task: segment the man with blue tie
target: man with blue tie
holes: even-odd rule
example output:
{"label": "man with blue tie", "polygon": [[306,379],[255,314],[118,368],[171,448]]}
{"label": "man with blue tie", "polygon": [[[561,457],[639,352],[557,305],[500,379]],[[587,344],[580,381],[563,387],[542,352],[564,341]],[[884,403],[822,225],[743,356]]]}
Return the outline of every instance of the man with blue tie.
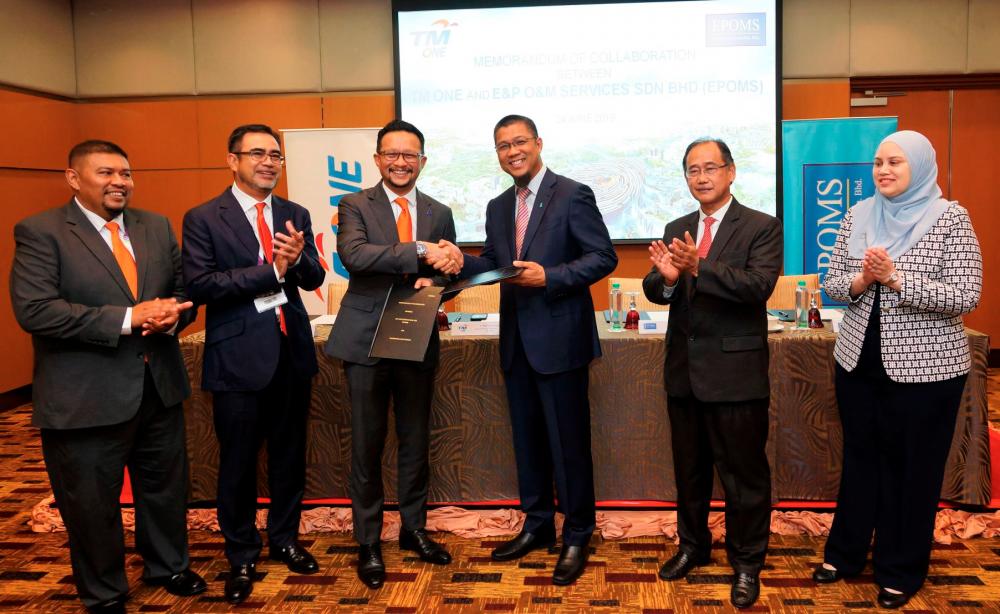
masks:
{"label": "man with blue tie", "polygon": [[526,517],[521,534],[492,551],[494,561],[518,560],[533,550],[552,546],[555,542],[553,479],[557,489],[560,511],[564,512],[563,546],[552,576],[556,585],[572,584],[583,573],[589,554],[589,541],[596,525],[588,389],[588,363],[601,355],[590,286],[614,270],[618,260],[591,188],[547,169],[540,158],[543,144],[534,122],[526,116],[508,115],[494,126],[495,149],[501,169],[513,178],[515,184],[488,203],[486,214],[486,240],[480,257],[465,255],[462,276],[514,265],[525,270],[501,286],[500,317],[500,350],[510,411],[521,505]]}
{"label": "man with blue tie", "polygon": [[305,481],[306,423],[311,394],[311,379],[318,369],[310,324],[298,290],[313,291],[326,279],[313,238],[309,213],[304,207],[273,194],[284,164],[278,135],[267,125],[253,124],[237,127],[229,137],[227,161],[235,181],[217,197],[187,212],[183,226],[183,269],[186,286],[194,303],[207,305],[202,388],[212,391],[215,429],[219,444],[218,517],[231,570],[225,585],[225,599],[238,604],[250,595],[262,542],[256,527],[256,463],[261,442],[267,441],[270,505],[267,528],[270,558],[285,563],[293,573],[312,574],[320,569],[311,554],[296,541]]}

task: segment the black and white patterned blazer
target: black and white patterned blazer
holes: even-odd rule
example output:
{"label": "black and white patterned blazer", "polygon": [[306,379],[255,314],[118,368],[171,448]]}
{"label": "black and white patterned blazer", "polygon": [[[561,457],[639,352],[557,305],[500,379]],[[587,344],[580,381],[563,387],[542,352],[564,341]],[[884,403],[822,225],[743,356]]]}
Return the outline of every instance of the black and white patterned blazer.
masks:
{"label": "black and white patterned blazer", "polygon": [[[966,209],[953,202],[922,239],[894,262],[903,281],[899,294],[883,286],[880,299],[881,353],[886,374],[894,381],[910,383],[940,381],[968,373],[971,367],[971,353],[961,316],[972,311],[979,303],[982,283],[982,259],[979,244]],[[847,244],[852,228],[852,212],[848,212],[842,221],[824,284],[826,292],[831,298],[850,303],[840,325],[834,353],[836,361],[848,371],[854,370],[858,362],[875,294],[874,283],[853,301],[850,296],[851,281],[861,270],[861,260],[848,256]]]}

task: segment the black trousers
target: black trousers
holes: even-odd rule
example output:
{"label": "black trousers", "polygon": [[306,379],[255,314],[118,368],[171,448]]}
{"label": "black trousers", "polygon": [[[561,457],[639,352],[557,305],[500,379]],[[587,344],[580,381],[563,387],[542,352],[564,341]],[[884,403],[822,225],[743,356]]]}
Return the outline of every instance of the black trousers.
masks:
{"label": "black trousers", "polygon": [[278,366],[270,382],[261,391],[213,392],[214,425],[220,448],[217,499],[218,519],[225,541],[225,553],[232,566],[256,561],[262,549],[262,541],[255,525],[257,502],[257,458],[262,442],[267,441],[268,487],[271,501],[267,525],[269,547],[278,548],[292,544],[297,538],[305,479],[305,458],[306,424],[311,393],[311,378],[303,378],[293,372],[288,341],[283,338]]}
{"label": "black trousers", "polygon": [[165,579],[189,566],[186,518],[186,506],[188,487],[188,466],[182,405],[164,408],[147,367],[144,383],[144,394],[137,414],[126,422],[114,425],[68,430],[41,429],[43,455],[55,498],[68,533],[72,570],[79,597],[87,607],[127,594],[128,588],[125,566],[125,543],[121,516],[120,498],[126,466],[130,474],[135,506],[135,544],[144,561],[143,578],[152,580]]}
{"label": "black trousers", "polygon": [[886,378],[851,374],[838,365],[836,372],[836,391],[843,431],[843,467],[835,517],[825,549],[825,560],[844,574],[853,575],[863,570],[874,532],[873,560],[874,580],[882,587],[913,593],[919,589],[927,575],[937,507],[966,376],[930,383],[898,383]]}
{"label": "black trousers", "polygon": [[371,366],[345,362],[344,367],[350,395],[352,415],[352,462],[350,485],[355,539],[362,544],[379,543],[382,528],[384,501],[382,455],[388,430],[389,402],[392,398],[398,444],[398,499],[403,530],[424,529],[426,522],[429,473],[429,421],[434,385],[435,365],[398,360],[383,359]]}
{"label": "black trousers", "polygon": [[713,466],[717,470],[725,493],[726,549],[730,564],[737,573],[758,574],[763,567],[769,539],[771,503],[771,477],[766,451],[769,398],[733,403],[705,403],[692,398],[670,397],[668,401],[675,478],[678,492],[678,529],[681,551],[699,559],[709,559],[712,539],[707,524],[714,477]]}
{"label": "black trousers", "polygon": [[590,409],[588,392],[589,378],[587,366],[557,374],[541,374],[531,368],[519,337],[510,370],[504,372],[510,413],[521,506],[527,517],[522,530],[539,535],[554,535],[554,518],[556,506],[553,496],[553,477],[558,495],[558,507],[565,517],[562,537],[565,545],[586,545],[596,527],[595,499],[591,448]]}

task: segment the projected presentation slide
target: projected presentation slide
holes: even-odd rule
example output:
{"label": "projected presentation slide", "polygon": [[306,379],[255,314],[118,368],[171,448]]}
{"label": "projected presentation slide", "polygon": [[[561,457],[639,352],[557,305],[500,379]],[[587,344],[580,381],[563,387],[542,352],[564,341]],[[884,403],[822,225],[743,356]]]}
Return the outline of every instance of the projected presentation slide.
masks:
{"label": "projected presentation slide", "polygon": [[543,142],[542,158],[549,169],[592,186],[613,240],[660,238],[665,222],[696,209],[682,173],[682,155],[688,142],[705,135],[723,138],[731,147],[738,169],[733,191],[744,205],[774,214],[777,188],[776,111],[776,24],[774,0],[707,1],[398,11],[398,99],[402,118],[417,125],[425,134],[428,163],[420,179],[419,189],[453,207],[460,242],[483,242],[485,209],[488,201],[513,183],[499,170],[491,130],[501,117],[515,112],[535,119]]}

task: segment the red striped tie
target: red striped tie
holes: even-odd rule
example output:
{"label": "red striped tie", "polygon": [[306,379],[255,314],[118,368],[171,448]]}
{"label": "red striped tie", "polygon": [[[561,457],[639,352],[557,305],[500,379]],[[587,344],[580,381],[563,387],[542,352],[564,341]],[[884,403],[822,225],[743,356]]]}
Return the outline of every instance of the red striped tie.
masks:
{"label": "red striped tie", "polygon": [[[273,260],[273,242],[271,232],[265,220],[264,213],[265,203],[256,203],[257,213],[257,226],[265,261],[270,265]],[[278,312],[279,326],[282,333],[287,336],[287,329],[284,315],[281,307],[277,307]]]}
{"label": "red striped tie", "polygon": [[517,209],[515,221],[515,252],[514,259],[520,259],[527,226],[530,216],[530,212],[527,203],[527,199],[530,193],[530,189],[526,187],[517,188]]}
{"label": "red striped tie", "polygon": [[703,221],[705,227],[703,235],[697,250],[699,258],[706,258],[710,250],[713,239],[712,238],[711,227],[716,220],[711,217],[706,217]]}

